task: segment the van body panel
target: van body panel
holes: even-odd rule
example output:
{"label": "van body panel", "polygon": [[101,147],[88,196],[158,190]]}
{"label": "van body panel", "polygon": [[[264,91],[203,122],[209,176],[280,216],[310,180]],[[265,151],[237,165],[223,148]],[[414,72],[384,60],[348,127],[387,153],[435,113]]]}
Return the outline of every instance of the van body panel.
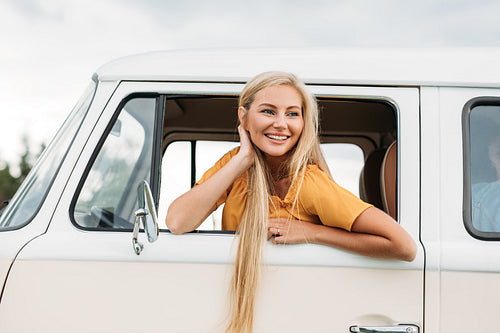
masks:
{"label": "van body panel", "polygon": [[471,236],[464,227],[463,208],[464,182],[462,140],[462,113],[464,106],[469,100],[481,96],[500,96],[500,89],[435,87],[423,87],[422,92],[421,130],[422,154],[422,226],[421,237],[426,251],[425,330],[431,332],[465,332],[487,330],[500,325],[495,305],[500,295],[499,281],[500,277],[500,266],[498,260],[500,244],[494,241],[482,241]]}

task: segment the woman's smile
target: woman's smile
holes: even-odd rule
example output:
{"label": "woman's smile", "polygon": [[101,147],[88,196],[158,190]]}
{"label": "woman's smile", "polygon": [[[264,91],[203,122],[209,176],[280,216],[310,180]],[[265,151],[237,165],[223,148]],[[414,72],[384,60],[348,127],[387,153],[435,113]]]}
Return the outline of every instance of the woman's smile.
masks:
{"label": "woman's smile", "polygon": [[289,138],[289,136],[277,134],[265,134],[267,137],[274,141],[278,141],[276,142],[280,144],[283,143],[284,143],[285,140]]}

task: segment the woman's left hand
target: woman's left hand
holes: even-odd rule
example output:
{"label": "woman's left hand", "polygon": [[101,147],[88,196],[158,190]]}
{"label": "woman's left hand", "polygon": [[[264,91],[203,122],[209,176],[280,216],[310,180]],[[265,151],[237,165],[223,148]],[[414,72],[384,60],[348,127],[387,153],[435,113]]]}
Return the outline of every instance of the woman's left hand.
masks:
{"label": "woman's left hand", "polygon": [[291,244],[304,243],[311,242],[314,233],[318,225],[312,223],[294,219],[280,218],[272,218],[268,220],[268,240],[274,235],[274,239],[271,241],[275,244]]}
{"label": "woman's left hand", "polygon": [[299,220],[283,218],[277,218],[269,219],[268,226],[268,239],[274,235],[273,244],[313,243],[326,245],[363,255],[378,258],[393,259],[411,261],[415,259],[417,248],[416,243],[404,229],[388,215],[374,207],[370,207],[357,217],[350,231],[328,226],[315,224]]}

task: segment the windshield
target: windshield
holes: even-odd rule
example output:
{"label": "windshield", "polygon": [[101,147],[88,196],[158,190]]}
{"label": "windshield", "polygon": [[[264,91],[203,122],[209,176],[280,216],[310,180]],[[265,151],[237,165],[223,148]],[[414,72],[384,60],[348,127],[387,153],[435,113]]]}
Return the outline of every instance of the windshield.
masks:
{"label": "windshield", "polygon": [[96,88],[96,83],[92,81],[56,135],[41,156],[0,217],[0,231],[9,230],[19,228],[29,223],[37,212],[47,194],[67,152],[85,116],[93,98]]}

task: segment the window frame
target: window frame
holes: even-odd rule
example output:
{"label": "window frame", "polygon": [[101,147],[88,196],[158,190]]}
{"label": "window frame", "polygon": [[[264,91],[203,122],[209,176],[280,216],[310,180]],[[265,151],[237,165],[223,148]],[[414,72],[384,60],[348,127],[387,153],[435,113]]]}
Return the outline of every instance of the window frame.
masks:
{"label": "window frame", "polygon": [[79,224],[74,217],[74,213],[78,199],[85,183],[95,162],[124,107],[130,100],[138,98],[148,98],[155,99],[155,118],[153,138],[152,155],[150,177],[150,184],[155,204],[158,205],[159,191],[158,181],[160,176],[159,172],[161,156],[161,139],[165,100],[164,96],[156,92],[141,92],[129,94],[121,100],[109,121],[90,157],[87,163],[81,178],[75,191],[69,207],[69,215],[71,223],[78,229],[88,231],[124,232],[132,232],[133,228],[116,228],[94,227],[86,227]]}
{"label": "window frame", "polygon": [[462,112],[462,126],[463,148],[463,205],[462,209],[463,213],[463,219],[464,227],[471,236],[479,240],[486,241],[500,241],[500,232],[488,232],[479,230],[475,228],[472,219],[472,196],[471,167],[471,146],[470,123],[470,118],[471,112],[475,107],[482,106],[496,106],[500,108],[500,97],[490,96],[480,96],[470,99],[464,106]]}

